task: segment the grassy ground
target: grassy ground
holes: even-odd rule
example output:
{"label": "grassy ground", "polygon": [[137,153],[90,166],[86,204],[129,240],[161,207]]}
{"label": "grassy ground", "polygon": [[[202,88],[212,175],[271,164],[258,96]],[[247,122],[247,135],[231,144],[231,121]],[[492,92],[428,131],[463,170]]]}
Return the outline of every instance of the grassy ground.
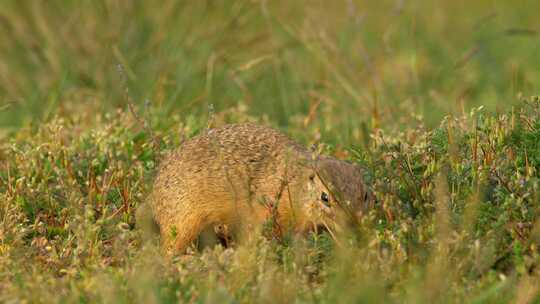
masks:
{"label": "grassy ground", "polygon": [[[540,302],[539,242],[540,184],[540,101],[537,97],[540,78],[538,1],[415,1],[160,1],[26,1],[4,0],[0,7],[0,302],[178,302],[426,302],[523,303]],[[305,145],[322,144],[326,153],[358,162],[366,168],[379,203],[357,228],[341,236],[344,246],[338,247],[325,235],[281,242],[255,237],[234,249],[207,248],[171,262],[162,258],[153,242],[147,242],[137,227],[134,211],[144,202],[161,155],[179,145],[183,137],[192,136],[209,125],[252,120],[279,128]]]}

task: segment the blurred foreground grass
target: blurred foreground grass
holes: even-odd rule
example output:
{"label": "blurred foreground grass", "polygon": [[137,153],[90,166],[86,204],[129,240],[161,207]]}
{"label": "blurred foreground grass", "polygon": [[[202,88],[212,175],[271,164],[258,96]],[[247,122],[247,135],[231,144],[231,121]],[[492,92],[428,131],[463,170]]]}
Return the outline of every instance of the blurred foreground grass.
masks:
{"label": "blurred foreground grass", "polygon": [[[199,121],[184,122],[178,117],[172,119],[173,128],[155,131],[157,143],[130,111],[98,116],[90,125],[79,114],[68,118],[57,117],[33,130],[21,130],[0,148],[0,202],[0,302],[27,300],[34,302],[257,302],[401,302],[422,303],[445,302],[504,303],[511,301],[522,303],[540,300],[539,244],[540,240],[539,202],[540,194],[540,98],[530,98],[509,113],[496,116],[476,108],[464,117],[447,118],[431,132],[419,127],[397,132],[375,132],[365,148],[333,150],[365,166],[379,202],[357,227],[340,235],[342,246],[336,247],[326,235],[283,241],[269,240],[256,236],[233,249],[210,247],[173,261],[164,260],[153,242],[145,242],[135,218],[135,211],[144,201],[156,163],[162,154],[179,144],[181,134],[191,135],[203,127]],[[216,114],[212,122],[219,124],[232,119],[239,121],[261,121],[239,110]],[[299,127],[289,129],[316,139],[319,134]]]}
{"label": "blurred foreground grass", "polygon": [[[53,1],[4,1],[0,5],[0,303],[25,299],[32,302],[178,302],[363,302],[540,302],[539,237],[540,103],[533,95],[538,92],[540,58],[536,1],[415,1],[287,1]],[[145,243],[136,227],[135,210],[144,201],[160,156],[210,124],[251,121],[277,126],[306,145],[326,143],[327,152],[356,161],[366,167],[380,203],[357,228],[343,235],[343,248],[334,247],[325,235],[283,243],[257,238],[230,251],[212,247],[173,262],[163,260],[153,243]],[[128,102],[136,105],[132,113],[127,107]]]}

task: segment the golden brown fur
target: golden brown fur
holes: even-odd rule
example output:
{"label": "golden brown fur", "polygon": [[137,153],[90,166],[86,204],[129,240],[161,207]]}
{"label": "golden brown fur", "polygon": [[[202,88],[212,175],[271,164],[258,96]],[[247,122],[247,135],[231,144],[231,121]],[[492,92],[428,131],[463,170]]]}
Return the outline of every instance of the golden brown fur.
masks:
{"label": "golden brown fur", "polygon": [[[367,191],[362,183],[359,167],[328,157],[313,159],[312,154],[305,148],[274,129],[253,124],[233,124],[209,130],[187,141],[164,160],[156,178],[150,200],[154,218],[159,226],[163,248],[170,253],[181,253],[203,230],[213,226],[224,225],[228,229],[237,230],[262,224],[270,219],[274,219],[274,225],[279,232],[292,231],[302,232],[317,224],[320,218],[333,216],[332,204],[336,205],[336,199],[345,202],[349,211],[358,212],[363,208]],[[330,202],[321,202],[321,192],[329,193]]]}

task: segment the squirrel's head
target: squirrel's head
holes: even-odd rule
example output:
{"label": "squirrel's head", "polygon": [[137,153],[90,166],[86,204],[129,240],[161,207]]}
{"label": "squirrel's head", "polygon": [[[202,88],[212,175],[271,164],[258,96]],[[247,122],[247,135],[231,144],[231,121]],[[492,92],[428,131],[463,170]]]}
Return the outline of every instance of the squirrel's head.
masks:
{"label": "squirrel's head", "polygon": [[373,194],[364,182],[363,175],[363,170],[358,166],[349,162],[335,159],[330,157],[321,156],[312,162],[312,169],[308,178],[308,184],[307,191],[309,194],[311,202],[309,208],[310,221],[316,226],[325,226],[328,230],[330,226],[334,226],[337,221],[346,221],[356,223],[360,217],[372,208],[375,200]]}

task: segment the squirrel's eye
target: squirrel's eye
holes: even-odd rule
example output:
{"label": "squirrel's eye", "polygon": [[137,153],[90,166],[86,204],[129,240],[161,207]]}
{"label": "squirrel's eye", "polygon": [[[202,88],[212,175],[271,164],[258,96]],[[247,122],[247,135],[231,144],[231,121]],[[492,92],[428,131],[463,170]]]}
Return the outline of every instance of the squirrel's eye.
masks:
{"label": "squirrel's eye", "polygon": [[321,201],[327,206],[329,206],[329,198],[327,193],[326,192],[322,192],[321,195]]}

